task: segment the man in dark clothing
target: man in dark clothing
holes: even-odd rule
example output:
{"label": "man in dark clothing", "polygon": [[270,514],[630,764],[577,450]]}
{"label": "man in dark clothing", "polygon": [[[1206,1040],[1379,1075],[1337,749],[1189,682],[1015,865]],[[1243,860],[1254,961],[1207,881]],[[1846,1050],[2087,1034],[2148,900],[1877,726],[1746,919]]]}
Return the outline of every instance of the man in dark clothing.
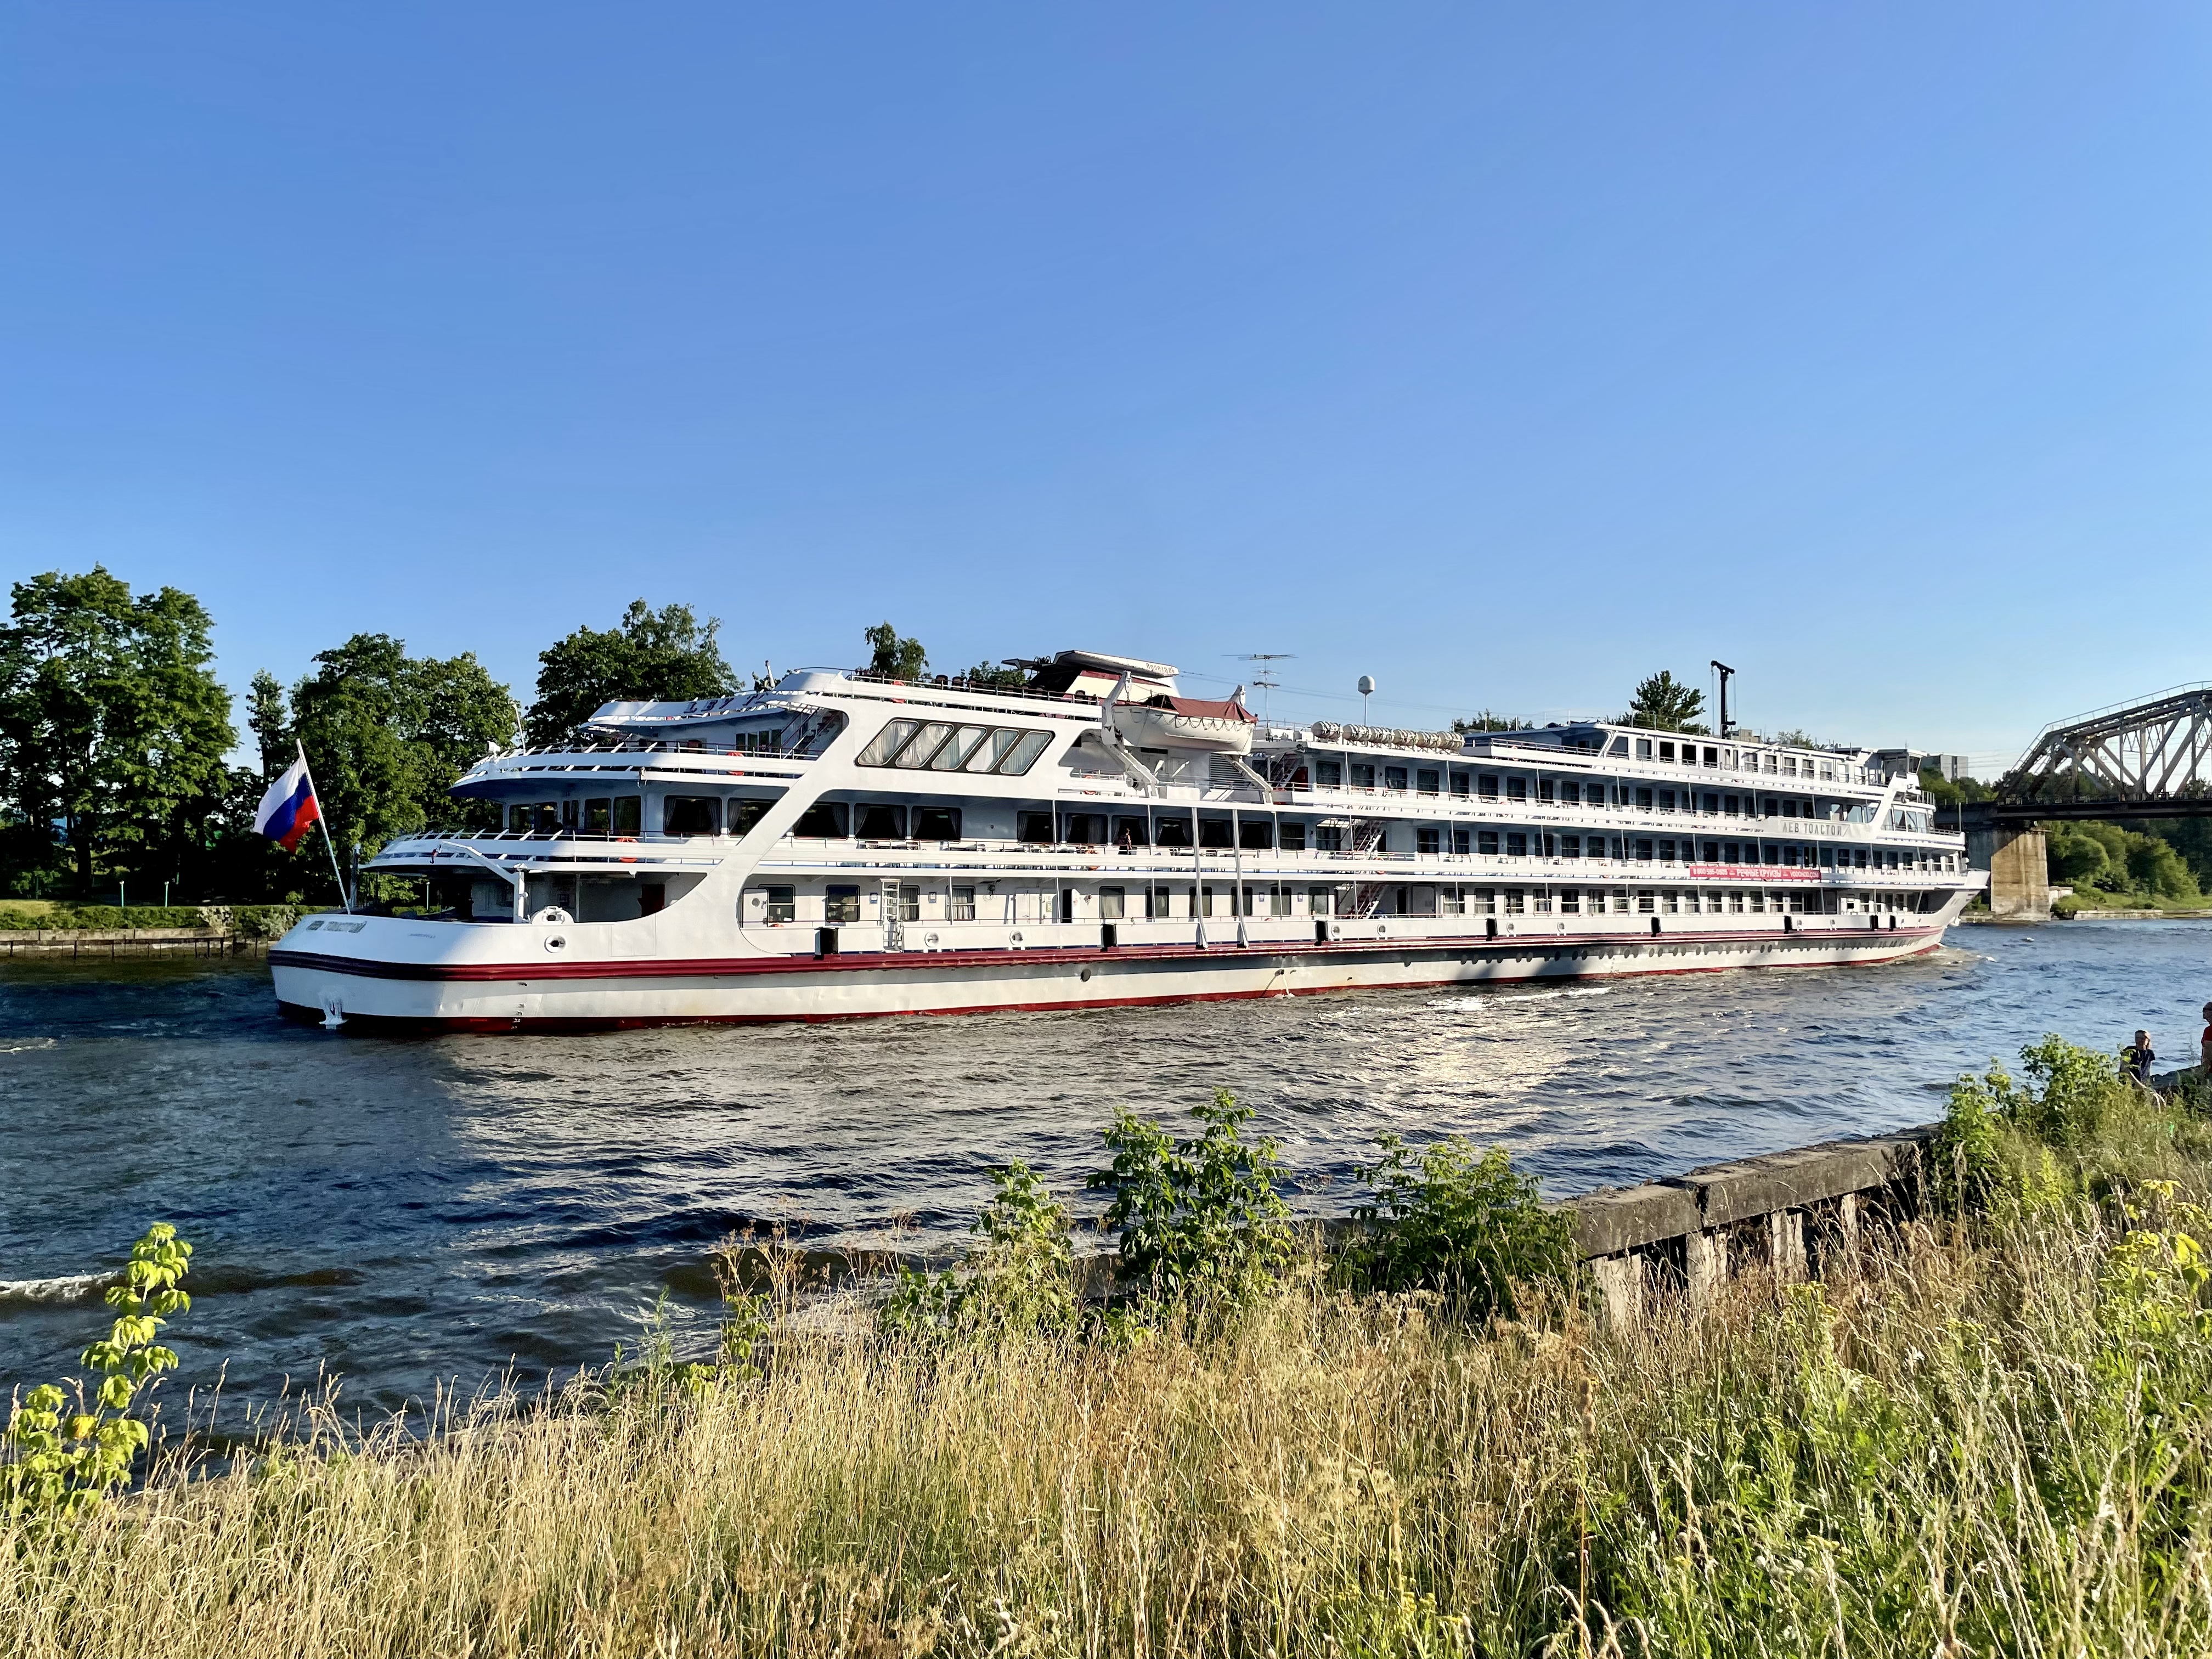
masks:
{"label": "man in dark clothing", "polygon": [[2156,1057],[2147,1032],[2140,1030],[2136,1032],[2133,1043],[2122,1052],[2123,1073],[2141,1087],[2148,1090],[2150,1086],[2152,1067]]}

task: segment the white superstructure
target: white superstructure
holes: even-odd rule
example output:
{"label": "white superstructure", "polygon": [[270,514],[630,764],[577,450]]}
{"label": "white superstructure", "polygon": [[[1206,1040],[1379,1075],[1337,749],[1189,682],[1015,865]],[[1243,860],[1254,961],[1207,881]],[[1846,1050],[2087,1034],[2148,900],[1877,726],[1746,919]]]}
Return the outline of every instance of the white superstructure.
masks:
{"label": "white superstructure", "polygon": [[1383,987],[1888,961],[1933,948],[1984,878],[1967,869],[1961,836],[1936,833],[1916,779],[1888,776],[1869,754],[1584,722],[1471,735],[1259,723],[1241,702],[1182,698],[1170,665],[1073,651],[1040,664],[1021,690],[804,670],[768,690],[702,702],[607,705],[588,747],[490,755],[453,787],[488,827],[425,833],[386,845],[368,868],[427,879],[448,916],[316,915],[290,931],[270,957],[280,1004],[298,1018],[492,1030],[1071,1007]]}

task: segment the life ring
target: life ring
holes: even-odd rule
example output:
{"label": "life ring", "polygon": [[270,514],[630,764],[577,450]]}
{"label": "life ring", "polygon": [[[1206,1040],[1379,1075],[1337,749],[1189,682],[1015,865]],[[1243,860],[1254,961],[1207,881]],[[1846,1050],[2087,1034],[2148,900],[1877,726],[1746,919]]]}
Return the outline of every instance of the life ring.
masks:
{"label": "life ring", "polygon": [[567,911],[557,906],[548,906],[532,915],[531,920],[533,923],[550,925],[562,925],[572,924],[575,919]]}

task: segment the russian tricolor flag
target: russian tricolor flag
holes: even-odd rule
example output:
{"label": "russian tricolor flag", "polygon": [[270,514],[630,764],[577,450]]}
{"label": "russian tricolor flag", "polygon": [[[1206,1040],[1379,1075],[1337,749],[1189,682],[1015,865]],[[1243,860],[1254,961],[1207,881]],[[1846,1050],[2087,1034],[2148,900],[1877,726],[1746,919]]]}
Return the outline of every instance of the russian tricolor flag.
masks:
{"label": "russian tricolor flag", "polygon": [[268,787],[256,811],[255,831],[291,852],[320,816],[319,805],[302,749],[295,763]]}

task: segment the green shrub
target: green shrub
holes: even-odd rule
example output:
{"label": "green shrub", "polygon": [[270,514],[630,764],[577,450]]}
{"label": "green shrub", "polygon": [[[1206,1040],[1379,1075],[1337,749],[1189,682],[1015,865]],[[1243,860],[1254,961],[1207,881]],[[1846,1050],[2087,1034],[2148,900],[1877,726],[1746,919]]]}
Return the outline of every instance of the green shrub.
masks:
{"label": "green shrub", "polygon": [[901,1268],[896,1285],[880,1312],[881,1328],[895,1336],[932,1340],[1023,1333],[1052,1335],[1073,1332],[1079,1315],[1066,1209],[1024,1164],[1018,1161],[991,1173],[997,1190],[971,1229],[977,1240],[958,1269],[935,1273]]}
{"label": "green shrub", "polygon": [[1455,1136],[1431,1145],[1415,1158],[1397,1135],[1378,1136],[1378,1162],[1356,1170],[1373,1195],[1353,1212],[1368,1231],[1347,1247],[1339,1262],[1340,1275],[1359,1288],[1382,1291],[1440,1291],[1478,1320],[1515,1312],[1513,1285],[1542,1281],[1569,1284],[1577,1270],[1571,1224],[1565,1216],[1542,1208],[1534,1180],[1514,1171],[1502,1147],[1478,1156],[1468,1141]]}
{"label": "green shrub", "polygon": [[292,905],[237,906],[232,912],[232,928],[238,937],[249,939],[279,939],[308,913],[306,908]]}
{"label": "green shrub", "polygon": [[129,1479],[137,1455],[149,1444],[147,1424],[129,1413],[141,1389],[179,1362],[175,1352],[154,1341],[168,1315],[189,1310],[190,1296],[176,1286],[188,1270],[191,1249],[168,1223],[157,1223],[134,1245],[123,1284],[109,1286],[104,1299],[118,1312],[109,1337],[84,1349],[80,1363],[103,1376],[87,1410],[82,1383],[77,1389],[79,1410],[66,1413],[67,1396],[59,1386],[36,1386],[14,1410],[1,1443],[8,1456],[0,1465],[0,1516],[42,1522],[72,1519],[100,1504],[109,1492]]}
{"label": "green shrub", "polygon": [[1193,1109],[1204,1130],[1194,1139],[1175,1140],[1157,1123],[1121,1110],[1103,1137],[1113,1163],[1086,1178],[1086,1187],[1114,1195],[1103,1220],[1119,1235],[1121,1279],[1155,1302],[1245,1307],[1273,1288],[1291,1257],[1288,1210],[1278,1190],[1277,1144],[1268,1138],[1245,1143],[1241,1130],[1253,1114],[1224,1090],[1217,1090],[1212,1103]]}

